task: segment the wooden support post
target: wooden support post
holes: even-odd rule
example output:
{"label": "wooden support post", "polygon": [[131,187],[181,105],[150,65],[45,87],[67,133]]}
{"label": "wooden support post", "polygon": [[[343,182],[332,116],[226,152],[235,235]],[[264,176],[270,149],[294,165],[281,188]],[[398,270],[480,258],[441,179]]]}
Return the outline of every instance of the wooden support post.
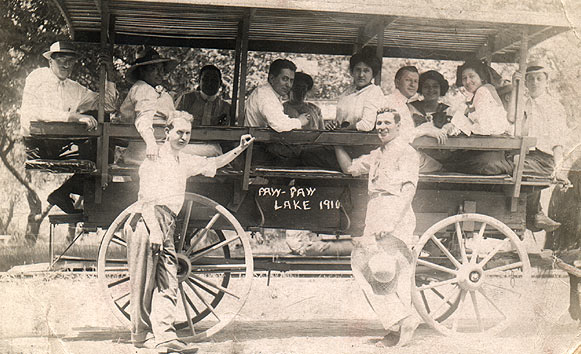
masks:
{"label": "wooden support post", "polygon": [[[95,182],[95,201],[98,205],[101,202],[102,190],[108,183],[108,143],[109,139],[106,131],[102,128],[102,135],[97,138],[97,152],[96,160],[98,177]],[[105,100],[106,74],[107,76],[106,67],[102,66],[99,69],[99,78],[98,117],[98,125],[104,128],[105,124],[104,119],[105,114],[104,110]],[[109,0],[103,0],[100,2],[101,6],[101,26],[100,49],[102,51],[106,51],[107,49],[109,25]]]}
{"label": "wooden support post", "polygon": [[249,183],[251,164],[253,152],[253,143],[251,143],[246,150],[244,169],[243,173],[242,184],[242,190],[244,191],[248,191],[249,187]]}
{"label": "wooden support post", "polygon": [[230,110],[230,125],[235,126],[237,121],[238,103],[238,95],[240,76],[240,72],[242,36],[244,21],[240,20],[238,24],[238,32],[236,40],[235,51],[235,59],[233,79],[232,88],[232,98]]}
{"label": "wooden support post", "polygon": [[519,80],[518,84],[513,89],[513,97],[511,97],[511,100],[516,99],[514,107],[515,110],[513,114],[515,118],[514,129],[514,136],[523,136],[524,110],[524,93],[525,87],[524,83],[526,72],[526,65],[528,53],[528,33],[526,29],[523,29],[522,34],[520,49],[519,67],[519,71],[522,76],[522,80]]}
{"label": "wooden support post", "polygon": [[243,18],[242,23],[241,43],[240,52],[240,81],[238,93],[238,112],[237,121],[239,126],[244,126],[245,110],[246,82],[247,71],[248,65],[248,48],[249,30],[251,18],[255,10],[253,9]]}
{"label": "wooden support post", "polygon": [[377,41],[376,54],[380,60],[381,66],[380,64],[379,69],[375,77],[375,84],[379,86],[381,86],[381,79],[382,69],[383,57],[384,35],[385,25],[382,21],[377,29]]}

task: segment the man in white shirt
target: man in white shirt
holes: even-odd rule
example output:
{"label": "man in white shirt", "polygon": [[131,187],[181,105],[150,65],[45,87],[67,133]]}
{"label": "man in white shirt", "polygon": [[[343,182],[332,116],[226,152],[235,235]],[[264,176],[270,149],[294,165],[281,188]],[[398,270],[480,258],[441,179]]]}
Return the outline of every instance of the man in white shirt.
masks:
{"label": "man in white shirt", "polygon": [[[97,110],[98,94],[69,79],[78,55],[72,43],[63,41],[53,43],[48,51],[42,55],[49,61],[49,67],[39,68],[30,73],[26,80],[23,95],[21,110],[21,130],[24,137],[29,136],[30,122],[34,121],[55,122],[65,122],[84,125],[89,130],[97,129],[97,120],[85,112]],[[71,140],[39,139],[26,139],[28,157],[40,159],[57,159],[66,153],[69,157]],[[83,195],[83,181],[81,175],[75,175],[48,196],[49,204],[58,205],[65,213],[78,213],[83,211],[75,209],[69,194]],[[106,85],[105,102],[105,111],[115,111],[117,104],[118,94],[114,83],[108,81]],[[81,159],[94,159],[94,153],[90,147],[90,143],[85,140],[73,142],[79,146],[79,154]],[[106,66],[109,79],[116,75],[110,56],[100,55],[98,61]]]}
{"label": "man in white shirt", "polygon": [[[309,113],[300,114],[297,118],[291,118],[284,112],[283,99],[287,97],[293,86],[296,68],[294,63],[285,59],[277,59],[270,65],[267,83],[256,88],[250,95],[246,101],[245,108],[245,126],[256,127],[269,127],[279,133],[303,128],[309,124],[310,117]],[[300,149],[282,144],[271,144],[263,145],[257,144],[254,148],[253,156],[255,160],[263,164],[283,165],[288,166],[297,164],[299,160]]]}
{"label": "man in white shirt", "polygon": [[270,65],[267,83],[258,87],[251,93],[246,102],[245,109],[245,126],[258,127],[269,127],[278,132],[284,132],[292,130],[299,129],[308,124],[309,121],[307,113],[302,114],[295,118],[291,118],[284,113],[283,99],[288,96],[293,85],[295,75],[296,67],[294,63],[285,59],[277,59]]}
{"label": "man in white shirt", "polygon": [[419,72],[415,66],[403,66],[396,73],[394,81],[396,90],[390,94],[385,96],[385,102],[384,107],[389,107],[397,110],[401,117],[401,136],[405,138],[413,139],[412,136],[414,128],[413,120],[407,104],[418,99]]}
{"label": "man in white shirt", "polygon": [[[541,62],[531,62],[526,65],[525,85],[528,91],[528,97],[525,103],[524,114],[523,134],[537,138],[536,149],[528,153],[525,159],[524,172],[539,175],[554,175],[558,181],[569,184],[567,173],[563,168],[564,147],[571,143],[571,135],[567,125],[567,118],[565,109],[558,99],[548,93],[548,79],[549,75],[547,66]],[[554,221],[544,214],[540,202],[541,190],[530,194],[527,199],[527,227],[533,231],[538,231],[542,229],[549,232],[559,227],[560,223]]]}

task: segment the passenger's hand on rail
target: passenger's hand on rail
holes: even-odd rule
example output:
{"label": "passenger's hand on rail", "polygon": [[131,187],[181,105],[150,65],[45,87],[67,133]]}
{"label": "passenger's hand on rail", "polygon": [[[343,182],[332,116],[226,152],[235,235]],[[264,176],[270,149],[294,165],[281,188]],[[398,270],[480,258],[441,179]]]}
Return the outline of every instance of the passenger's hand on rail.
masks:
{"label": "passenger's hand on rail", "polygon": [[332,121],[327,121],[325,124],[325,129],[328,130],[332,130],[330,131],[337,129],[339,125],[337,121],[335,120],[330,120]]}
{"label": "passenger's hand on rail", "polygon": [[241,136],[240,141],[240,146],[242,150],[244,150],[256,139],[249,134],[245,134]]}
{"label": "passenger's hand on rail", "polygon": [[155,161],[159,154],[159,149],[158,145],[154,143],[149,143],[151,144],[146,144],[146,157],[151,160]]}
{"label": "passenger's hand on rail", "polygon": [[301,124],[301,127],[307,126],[310,120],[311,116],[311,115],[307,113],[303,113],[296,117],[300,120]]}
{"label": "passenger's hand on rail", "polygon": [[90,115],[78,114],[77,119],[78,122],[85,125],[86,125],[88,131],[96,130],[97,128],[98,123],[96,119]]}
{"label": "passenger's hand on rail", "polygon": [[447,136],[447,131],[443,129],[438,129],[431,131],[428,135],[434,138],[438,141],[439,144],[444,144],[447,142],[448,134]]}
{"label": "passenger's hand on rail", "polygon": [[558,169],[554,174],[554,179],[558,184],[560,190],[567,190],[567,189],[572,187],[572,185],[569,179],[566,171],[562,169]]}

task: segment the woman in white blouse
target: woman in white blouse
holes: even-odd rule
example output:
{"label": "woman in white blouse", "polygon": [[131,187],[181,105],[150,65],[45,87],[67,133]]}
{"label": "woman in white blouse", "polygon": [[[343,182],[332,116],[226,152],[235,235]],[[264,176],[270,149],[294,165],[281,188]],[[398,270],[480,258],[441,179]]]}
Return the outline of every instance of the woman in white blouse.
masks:
{"label": "woman in white blouse", "polygon": [[374,129],[377,112],[383,100],[384,95],[380,87],[372,83],[373,77],[379,72],[381,65],[380,59],[372,53],[356,53],[350,58],[349,67],[350,73],[353,79],[352,85],[344,91],[338,99],[337,105],[336,120],[326,123],[326,128],[332,130],[340,127],[362,131],[370,131]]}
{"label": "woman in white blouse", "polygon": [[[497,135],[508,134],[510,125],[507,119],[507,114],[500,98],[492,84],[491,68],[481,61],[468,61],[458,68],[456,85],[463,87],[467,98],[466,104],[457,109],[450,123],[446,127],[450,135],[455,135],[461,132],[469,136],[473,134],[478,135]],[[506,160],[504,151],[479,151],[470,150],[455,152],[450,160],[443,165],[447,171],[485,175],[499,175],[512,173],[512,165]]]}

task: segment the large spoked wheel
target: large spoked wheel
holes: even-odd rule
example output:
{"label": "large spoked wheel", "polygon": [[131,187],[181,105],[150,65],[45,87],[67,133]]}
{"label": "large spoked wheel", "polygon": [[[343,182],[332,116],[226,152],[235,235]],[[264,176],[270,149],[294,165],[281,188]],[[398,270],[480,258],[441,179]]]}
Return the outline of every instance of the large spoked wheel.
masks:
{"label": "large spoked wheel", "polygon": [[[189,340],[200,340],[211,336],[229,324],[242,308],[249,294],[253,277],[253,258],[248,238],[242,227],[233,215],[221,205],[206,197],[187,192],[183,209],[179,215],[174,239],[178,265],[178,302],[175,325],[176,329],[183,329],[182,338]],[[100,286],[116,317],[126,324],[130,324],[131,303],[129,274],[127,260],[128,235],[124,230],[125,224],[137,212],[135,203],[122,212],[113,222],[103,237],[99,250],[98,263],[98,274]]]}
{"label": "large spoked wheel", "polygon": [[435,224],[424,233],[414,249],[412,296],[413,304],[424,321],[441,333],[447,335],[477,333],[496,333],[506,327],[527,303],[526,298],[530,283],[531,269],[527,253],[518,236],[506,225],[494,218],[479,214],[461,214],[449,217]]}

